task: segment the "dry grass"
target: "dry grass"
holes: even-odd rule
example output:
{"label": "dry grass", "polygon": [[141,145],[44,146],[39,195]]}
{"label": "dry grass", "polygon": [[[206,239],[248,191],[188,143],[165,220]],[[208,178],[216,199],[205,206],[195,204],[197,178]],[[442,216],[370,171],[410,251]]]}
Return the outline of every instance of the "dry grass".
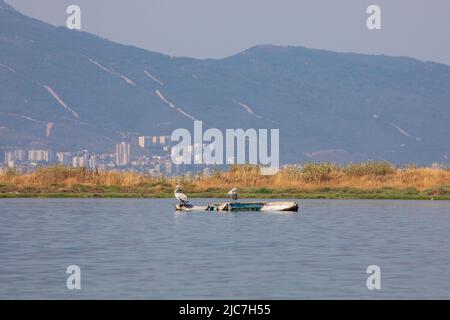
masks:
{"label": "dry grass", "polygon": [[40,190],[39,192],[53,192],[63,190],[70,192],[76,187],[86,187],[99,192],[106,192],[110,186],[119,192],[137,191],[156,194],[161,193],[169,193],[176,184],[181,183],[186,191],[194,193],[221,192],[234,187],[250,190],[257,193],[269,190],[282,193],[316,192],[322,190],[337,190],[348,189],[364,191],[370,191],[383,189],[425,191],[431,194],[450,195],[450,170],[446,168],[432,168],[411,166],[402,168],[397,168],[386,162],[369,162],[343,166],[327,163],[309,163],[300,168],[288,168],[281,170],[274,176],[265,176],[261,175],[258,167],[246,165],[242,166],[232,166],[229,171],[225,172],[218,171],[209,176],[160,178],[132,173],[106,172],[97,172],[85,169],[66,168],[60,166],[40,168],[34,173],[20,174],[10,169],[0,172],[0,192],[25,192],[32,190]]}
{"label": "dry grass", "polygon": [[68,168],[60,166],[55,166],[51,167],[44,167],[40,168],[35,172],[27,174],[20,174],[11,169],[0,172],[0,184],[11,185],[19,187],[43,187],[56,186],[71,187],[75,185],[96,186],[116,186],[120,187],[131,188],[151,182],[149,177],[133,173],[105,172],[98,172],[83,168]]}
{"label": "dry grass", "polygon": [[197,188],[202,189],[213,188],[218,186],[225,187],[232,187],[236,186],[264,188],[277,190],[282,189],[296,189],[304,191],[313,191],[326,188],[335,189],[350,188],[364,190],[370,190],[388,188],[400,190],[411,189],[422,191],[450,185],[450,169],[434,169],[426,167],[418,168],[411,166],[403,168],[397,168],[386,162],[368,162],[359,164],[351,164],[343,166],[327,163],[309,163],[300,168],[288,168],[281,170],[274,176],[260,176],[258,167],[246,166],[233,166],[229,172],[218,172],[209,177],[201,177],[194,183]]}

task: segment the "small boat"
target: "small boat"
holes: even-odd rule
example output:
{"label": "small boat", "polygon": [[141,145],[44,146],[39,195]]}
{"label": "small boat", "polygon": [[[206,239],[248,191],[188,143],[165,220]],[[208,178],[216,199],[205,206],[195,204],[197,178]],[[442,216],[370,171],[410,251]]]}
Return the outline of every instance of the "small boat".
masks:
{"label": "small boat", "polygon": [[298,203],[292,202],[281,202],[283,201],[275,202],[238,202],[238,193],[236,187],[230,190],[228,193],[232,201],[230,202],[218,203],[214,203],[203,206],[195,206],[188,201],[188,197],[181,192],[182,187],[178,184],[175,188],[174,195],[179,202],[175,207],[177,211],[219,211],[217,212],[226,211],[293,211],[297,212],[299,207]]}
{"label": "small boat", "polygon": [[235,202],[215,203],[209,204],[205,206],[196,206],[189,204],[188,205],[182,204],[176,204],[176,210],[181,211],[243,211],[292,211],[297,212],[300,206],[295,202],[284,202],[280,201],[278,202]]}

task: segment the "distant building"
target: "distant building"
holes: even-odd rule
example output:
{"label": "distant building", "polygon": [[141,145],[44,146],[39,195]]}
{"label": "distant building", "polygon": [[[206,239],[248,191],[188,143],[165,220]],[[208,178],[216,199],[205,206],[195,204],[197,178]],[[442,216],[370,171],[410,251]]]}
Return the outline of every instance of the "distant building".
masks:
{"label": "distant building", "polygon": [[18,162],[22,162],[26,161],[26,154],[25,150],[21,149],[16,149],[18,150],[6,151],[5,154],[4,159],[4,163],[6,164],[10,167],[14,167],[14,164]]}
{"label": "distant building", "polygon": [[15,158],[14,156],[14,152],[12,151],[7,151],[6,153],[5,151],[4,162],[4,163],[8,165],[9,167],[9,163],[14,163]]}
{"label": "distant building", "polygon": [[146,148],[158,146],[164,146],[168,145],[170,140],[170,136],[139,136],[138,139],[138,145],[142,148]]}
{"label": "distant building", "polygon": [[13,151],[14,153],[14,155],[15,161],[22,162],[26,161],[27,159],[27,154],[25,150],[21,149],[17,149]]}
{"label": "distant building", "polygon": [[122,142],[118,144],[116,144],[116,165],[119,166],[126,166],[130,164],[131,149],[130,144],[131,143],[126,142]]}
{"label": "distant building", "polygon": [[56,155],[57,162],[62,165],[66,166],[70,166],[72,163],[73,154],[70,152],[57,152]]}
{"label": "distant building", "polygon": [[139,136],[138,141],[138,145],[142,148],[149,148],[157,144],[157,140],[154,139],[157,137],[145,136]]}
{"label": "distant building", "polygon": [[77,168],[82,168],[86,167],[87,161],[85,156],[74,156],[72,159],[72,167]]}
{"label": "distant building", "polygon": [[146,137],[144,136],[139,136],[138,139],[138,143],[139,147],[144,148],[145,148],[146,144]]}
{"label": "distant building", "polygon": [[92,154],[89,158],[88,163],[88,167],[91,169],[97,169],[98,166],[97,161],[97,157],[93,155]]}
{"label": "distant building", "polygon": [[51,152],[50,150],[43,150],[38,149],[34,150],[28,150],[28,160],[31,162],[48,162],[52,161],[52,157]]}

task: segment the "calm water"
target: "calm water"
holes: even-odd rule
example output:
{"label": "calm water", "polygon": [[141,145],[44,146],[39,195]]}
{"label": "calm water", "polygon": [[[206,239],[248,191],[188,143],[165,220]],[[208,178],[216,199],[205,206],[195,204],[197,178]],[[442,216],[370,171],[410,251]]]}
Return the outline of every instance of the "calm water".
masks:
{"label": "calm water", "polygon": [[[164,199],[136,200],[58,200],[28,200],[0,200],[0,298],[169,298],[176,299],[219,298],[431,298],[450,298],[450,202],[390,201],[345,201],[315,200],[301,201],[301,211],[297,213],[200,213],[176,214],[173,209],[174,200]],[[70,292],[66,287],[66,268],[70,265],[80,265],[82,290]],[[368,265],[378,265],[381,269],[381,290],[369,291],[366,286]],[[212,200],[195,200],[195,203],[205,203]]]}

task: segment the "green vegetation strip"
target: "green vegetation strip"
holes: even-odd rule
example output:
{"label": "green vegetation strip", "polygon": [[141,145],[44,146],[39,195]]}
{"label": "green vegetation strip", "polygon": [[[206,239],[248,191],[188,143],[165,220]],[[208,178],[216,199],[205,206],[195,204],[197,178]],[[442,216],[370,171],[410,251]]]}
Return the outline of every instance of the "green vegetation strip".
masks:
{"label": "green vegetation strip", "polygon": [[[373,199],[396,200],[450,200],[450,195],[411,194],[398,192],[390,194],[386,193],[369,192],[365,193],[346,193],[329,191],[325,192],[319,192],[288,193],[244,193],[240,194],[240,198],[247,198],[288,199]],[[170,193],[135,193],[131,192],[123,193],[107,193],[77,192],[50,193],[27,192],[25,193],[11,192],[0,193],[0,198],[171,198],[174,196]],[[189,198],[221,198],[226,199],[223,193],[199,192],[201,193],[189,193]]]}

